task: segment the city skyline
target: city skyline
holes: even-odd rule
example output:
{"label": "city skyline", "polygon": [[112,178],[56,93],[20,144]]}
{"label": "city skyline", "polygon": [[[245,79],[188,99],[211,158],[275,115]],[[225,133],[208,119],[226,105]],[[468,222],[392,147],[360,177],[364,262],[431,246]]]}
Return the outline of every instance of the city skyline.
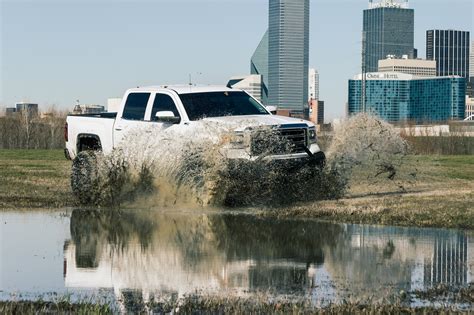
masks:
{"label": "city skyline", "polygon": [[[148,1],[139,2],[140,6],[125,2],[110,4],[109,0],[92,3],[69,1],[65,4],[51,1],[15,2],[6,0],[1,3],[2,28],[0,105],[5,107],[22,100],[38,102],[43,109],[55,103],[60,108],[71,108],[78,98],[84,103],[106,104],[107,98],[121,96],[126,89],[135,86],[172,83],[186,83],[190,73],[196,83],[225,84],[230,76],[249,74],[249,59],[268,26],[268,2],[242,1],[160,1],[156,4]],[[368,1],[321,1],[311,1],[310,36],[310,67],[317,68],[322,78],[320,85],[321,98],[326,101],[326,112],[329,120],[343,116],[346,99],[347,79],[360,72],[362,25],[362,11],[368,7]],[[415,10],[415,48],[424,53],[425,32],[429,29],[458,29],[473,32],[472,15],[473,4],[469,1],[459,0],[454,4],[440,1],[412,0],[409,6]],[[240,23],[245,16],[246,23]],[[88,16],[86,20],[79,17]]]}

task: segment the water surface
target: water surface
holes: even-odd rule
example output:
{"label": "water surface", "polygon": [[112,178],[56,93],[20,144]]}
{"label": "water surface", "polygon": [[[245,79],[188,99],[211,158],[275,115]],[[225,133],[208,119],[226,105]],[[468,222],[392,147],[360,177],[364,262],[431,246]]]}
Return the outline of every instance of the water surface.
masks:
{"label": "water surface", "polygon": [[261,292],[271,295],[308,299],[318,305],[350,299],[370,298],[375,301],[397,297],[401,291],[410,292],[429,289],[444,284],[454,287],[463,287],[472,283],[474,275],[474,238],[472,233],[459,230],[429,229],[339,224],[309,220],[280,220],[255,217],[247,212],[139,210],[104,212],[77,209],[57,212],[0,212],[1,226],[0,299],[51,297],[68,294],[77,299],[99,296],[125,304],[130,300],[144,301],[164,296],[179,297],[197,292],[207,294],[229,293],[246,296]]}

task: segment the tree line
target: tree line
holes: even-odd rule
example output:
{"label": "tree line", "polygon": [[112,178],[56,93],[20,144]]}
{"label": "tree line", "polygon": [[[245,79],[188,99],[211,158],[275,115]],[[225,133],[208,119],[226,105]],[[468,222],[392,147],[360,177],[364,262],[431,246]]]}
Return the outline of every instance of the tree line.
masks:
{"label": "tree line", "polygon": [[0,117],[0,149],[57,149],[64,148],[64,127],[66,120],[66,113],[53,110],[44,115],[33,115],[31,112],[23,111]]}

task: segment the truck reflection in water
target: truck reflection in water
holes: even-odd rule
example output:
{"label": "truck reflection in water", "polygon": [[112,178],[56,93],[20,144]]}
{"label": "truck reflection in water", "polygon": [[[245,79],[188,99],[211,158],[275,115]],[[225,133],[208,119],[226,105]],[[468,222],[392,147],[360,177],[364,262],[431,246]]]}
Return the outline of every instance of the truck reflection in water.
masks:
{"label": "truck reflection in water", "polygon": [[65,285],[70,288],[104,288],[113,289],[118,300],[132,299],[145,302],[152,298],[165,295],[183,296],[198,291],[209,294],[227,292],[240,295],[247,295],[257,292],[266,292],[277,296],[289,294],[311,299],[316,304],[335,302],[352,295],[357,297],[380,295],[381,289],[388,294],[402,290],[417,290],[441,283],[463,285],[472,282],[473,242],[471,237],[463,231],[348,225],[312,221],[266,219],[240,213],[213,213],[141,211],[125,212],[96,212],[76,210],[72,214],[70,227],[72,240],[65,243]]}

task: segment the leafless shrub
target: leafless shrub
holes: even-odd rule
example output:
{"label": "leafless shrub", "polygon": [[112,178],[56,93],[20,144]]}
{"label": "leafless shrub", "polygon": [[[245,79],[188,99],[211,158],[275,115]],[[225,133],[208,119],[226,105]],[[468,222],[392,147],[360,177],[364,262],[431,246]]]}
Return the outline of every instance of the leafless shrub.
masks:
{"label": "leafless shrub", "polygon": [[66,118],[66,114],[51,108],[47,113],[41,116],[32,116],[26,111],[21,112],[6,116],[0,117],[0,149],[58,149],[64,147],[63,130]]}

